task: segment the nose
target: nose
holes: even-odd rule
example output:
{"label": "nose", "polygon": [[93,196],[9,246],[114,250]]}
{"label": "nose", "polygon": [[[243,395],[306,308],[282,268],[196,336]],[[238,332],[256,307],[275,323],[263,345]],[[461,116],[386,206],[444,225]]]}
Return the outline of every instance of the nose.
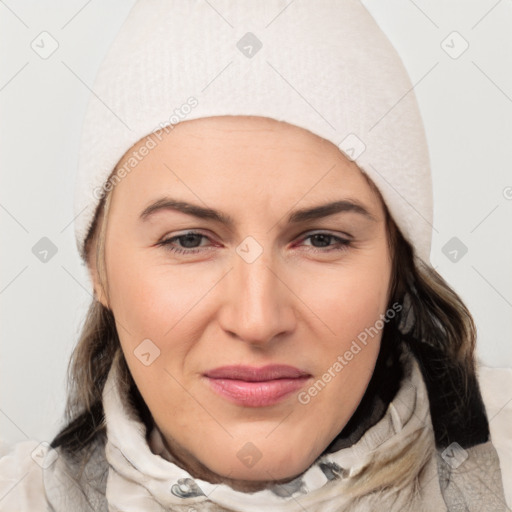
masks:
{"label": "nose", "polygon": [[281,339],[285,334],[289,334],[295,329],[296,319],[293,304],[293,293],[286,285],[284,276],[279,275],[279,269],[263,254],[250,264],[236,254],[234,256],[233,268],[226,277],[223,306],[219,314],[221,327],[232,336],[253,346],[265,347],[277,338]]}

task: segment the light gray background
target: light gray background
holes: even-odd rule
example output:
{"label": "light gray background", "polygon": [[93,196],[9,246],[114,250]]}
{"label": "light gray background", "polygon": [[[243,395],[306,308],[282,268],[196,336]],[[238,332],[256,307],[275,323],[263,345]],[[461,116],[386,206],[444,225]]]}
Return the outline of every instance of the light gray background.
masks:
{"label": "light gray background", "polygon": [[[0,199],[0,304],[1,328],[0,379],[0,439],[11,443],[31,438],[50,441],[59,428],[65,402],[65,380],[68,361],[91,297],[90,283],[76,251],[73,230],[73,186],[83,116],[98,67],[134,0],[68,0],[64,1],[0,0],[0,104],[1,178]],[[464,299],[476,319],[479,336],[477,350],[479,360],[490,367],[512,366],[512,2],[508,0],[453,1],[439,0],[364,0],[368,7],[401,55],[411,77],[425,123],[432,163],[435,203],[434,232],[431,262]],[[30,45],[45,30],[58,40],[59,48],[47,59],[42,59]],[[43,237],[48,237],[58,248],[57,254],[45,264],[35,257],[31,248]],[[469,250],[454,263],[443,252],[444,245],[456,236]],[[464,41],[452,32],[457,31],[470,47],[456,59],[445,52],[458,53]]]}

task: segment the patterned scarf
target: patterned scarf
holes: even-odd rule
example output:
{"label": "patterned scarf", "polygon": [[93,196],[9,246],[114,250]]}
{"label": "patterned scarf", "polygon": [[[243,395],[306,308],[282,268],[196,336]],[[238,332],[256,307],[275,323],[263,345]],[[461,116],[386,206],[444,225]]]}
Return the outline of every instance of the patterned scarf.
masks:
{"label": "patterned scarf", "polygon": [[454,445],[444,450],[436,449],[426,387],[416,359],[407,349],[400,355],[403,374],[399,388],[380,419],[362,432],[352,431],[349,438],[341,436],[305,471],[290,482],[272,485],[263,490],[250,493],[237,491],[226,484],[215,484],[196,478],[180,467],[167,449],[160,431],[155,424],[149,432],[129,399],[129,391],[118,374],[118,365],[112,365],[103,394],[107,431],[107,445],[95,445],[83,472],[76,474],[76,464],[61,456],[44,478],[49,500],[55,510],[87,510],[118,511],[249,512],[267,510],[278,512],[358,512],[375,510],[427,512],[462,511],[506,511],[498,459],[494,448],[490,441],[465,450]]}

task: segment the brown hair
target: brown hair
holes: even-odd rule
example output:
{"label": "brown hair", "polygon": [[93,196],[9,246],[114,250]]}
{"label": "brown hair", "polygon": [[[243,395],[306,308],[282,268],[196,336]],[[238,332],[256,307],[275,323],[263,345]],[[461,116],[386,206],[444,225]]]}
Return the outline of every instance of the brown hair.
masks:
{"label": "brown hair", "polygon": [[[120,370],[119,374],[127,386],[131,402],[139,412],[147,429],[151,424],[151,414],[137,388],[127,365],[121,348],[113,313],[94,297],[88,309],[78,342],[71,356],[67,369],[68,379],[67,400],[64,417],[65,425],[50,443],[53,448],[61,447],[65,454],[74,459],[85,458],[96,442],[104,443],[106,439],[106,427],[102,399],[103,389],[112,365],[117,364]],[[108,296],[105,266],[105,239],[112,194],[110,191],[103,197],[98,206],[94,220],[85,243],[85,254],[89,256],[92,250],[96,251],[96,266],[100,283]]]}

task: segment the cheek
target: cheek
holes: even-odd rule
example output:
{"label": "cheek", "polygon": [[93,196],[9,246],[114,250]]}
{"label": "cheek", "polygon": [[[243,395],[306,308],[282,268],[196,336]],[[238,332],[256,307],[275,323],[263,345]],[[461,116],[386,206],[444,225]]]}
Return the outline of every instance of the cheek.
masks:
{"label": "cheek", "polygon": [[116,314],[116,318],[124,325],[134,341],[148,338],[162,341],[167,336],[172,336],[172,331],[181,328],[182,321],[205,293],[205,287],[198,281],[197,276],[178,267],[174,268],[163,265],[149,265],[145,259],[136,255],[119,258],[113,253],[111,259],[119,264],[109,266],[108,270],[111,305]]}
{"label": "cheek", "polygon": [[355,337],[366,328],[374,325],[388,305],[388,293],[390,277],[390,266],[385,259],[376,261],[372,260],[350,265],[341,265],[328,271],[324,270],[318,272],[306,279],[297,279],[298,296],[307,298],[307,304],[312,311],[316,313],[321,321],[342,345]]}
{"label": "cheek", "polygon": [[[183,392],[181,385],[188,355],[194,348],[199,338],[201,326],[197,316],[200,311],[200,300],[214,283],[200,281],[191,271],[163,265],[150,265],[141,257],[117,254],[112,250],[112,260],[119,263],[108,267],[111,306],[114,311],[120,341],[127,364],[140,392],[153,415],[163,424],[171,422],[178,429],[185,428],[180,421],[191,422],[196,415],[201,420],[200,411],[190,407],[189,395]],[[143,353],[149,353],[150,364],[146,366],[141,358]],[[154,345],[147,343],[148,338]]]}
{"label": "cheek", "polygon": [[[208,305],[208,292],[213,289],[223,275],[212,271],[200,273],[194,266],[158,264],[150,263],[148,259],[135,252],[115,255],[112,250],[112,260],[120,264],[108,266],[111,304],[115,316],[119,338],[128,365],[140,389],[159,389],[164,382],[170,396],[185,398],[178,382],[172,379],[172,376],[190,378],[190,372],[195,370],[205,329],[210,319],[210,305]],[[150,357],[157,356],[149,367],[144,366],[139,358],[142,353],[147,353],[146,347],[149,347]],[[175,400],[175,406],[180,407],[180,400]],[[152,395],[148,403],[155,399]],[[144,340],[151,340],[151,344]]]}
{"label": "cheek", "polygon": [[318,362],[316,379],[301,397],[303,403],[309,400],[307,407],[314,408],[315,412],[326,421],[326,428],[330,428],[333,435],[339,431],[357,408],[371,378],[380,347],[383,324],[381,315],[385,314],[388,303],[388,290],[391,267],[384,251],[382,258],[369,258],[359,264],[341,266],[328,273],[323,272],[306,281],[307,290],[304,286],[300,295],[311,297],[311,308],[328,328],[332,335],[318,336],[316,342],[316,347],[312,347],[312,358]]}

